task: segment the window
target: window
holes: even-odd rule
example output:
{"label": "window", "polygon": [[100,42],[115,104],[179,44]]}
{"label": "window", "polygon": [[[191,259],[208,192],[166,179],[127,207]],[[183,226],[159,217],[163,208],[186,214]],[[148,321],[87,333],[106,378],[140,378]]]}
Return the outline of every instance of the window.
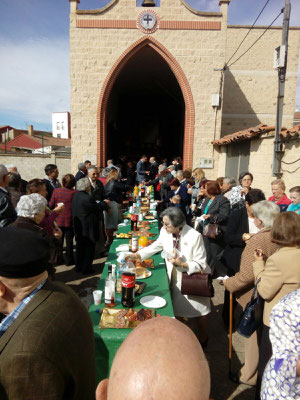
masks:
{"label": "window", "polygon": [[56,125],[57,130],[60,130],[60,122],[57,122]]}
{"label": "window", "polygon": [[64,121],[62,121],[61,124],[61,130],[64,130]]}
{"label": "window", "polygon": [[57,134],[57,138],[61,138],[61,134]]}
{"label": "window", "polygon": [[248,171],[250,151],[250,147],[251,141],[249,140],[240,142],[227,145],[227,154],[226,161],[225,176],[235,178],[238,183],[238,177],[239,177],[240,173]]}

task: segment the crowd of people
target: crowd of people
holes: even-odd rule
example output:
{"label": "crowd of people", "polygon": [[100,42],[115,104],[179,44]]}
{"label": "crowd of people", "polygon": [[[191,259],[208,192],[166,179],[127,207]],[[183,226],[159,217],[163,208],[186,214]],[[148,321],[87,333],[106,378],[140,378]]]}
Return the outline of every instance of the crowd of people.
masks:
{"label": "crowd of people", "polygon": [[[188,366],[186,376],[194,376],[204,358],[202,350],[209,344],[206,316],[212,311],[210,298],[197,295],[186,295],[181,292],[183,273],[207,272],[219,278],[225,289],[222,315],[225,327],[229,329],[229,293],[233,293],[235,316],[245,308],[256,284],[260,295],[265,301],[262,325],[248,338],[244,338],[245,362],[240,371],[233,374],[233,381],[256,387],[256,399],[300,398],[299,308],[300,260],[300,186],[290,187],[287,193],[283,179],[276,179],[271,182],[272,196],[267,199],[263,191],[252,186],[254,178],[249,171],[242,172],[237,183],[233,177],[220,177],[214,180],[208,179],[201,168],[183,169],[181,157],[175,157],[171,163],[144,155],[136,163],[123,155],[117,160],[108,160],[106,168],[99,168],[87,160],[79,165],[76,174],[65,174],[60,181],[58,167],[53,164],[46,165],[44,179],[34,177],[26,183],[14,165],[0,165],[0,232],[1,236],[0,287],[0,310],[2,317],[0,324],[0,345],[7,338],[8,350],[0,354],[0,374],[0,399],[19,399],[20,387],[10,375],[20,376],[20,371],[12,369],[14,353],[20,352],[20,363],[24,362],[29,376],[39,367],[46,377],[45,389],[50,390],[48,384],[53,379],[57,385],[49,392],[68,393],[54,398],[79,399],[92,399],[90,387],[83,396],[83,384],[78,371],[63,371],[72,361],[73,349],[57,376],[47,364],[32,363],[23,353],[25,347],[36,358],[41,350],[48,354],[55,342],[46,351],[40,343],[35,350],[27,331],[34,330],[34,303],[40,304],[47,297],[46,307],[52,315],[49,323],[54,333],[56,320],[64,326],[63,320],[68,321],[67,313],[78,307],[73,294],[55,282],[55,267],[63,263],[68,266],[75,265],[76,273],[86,275],[94,272],[92,265],[95,258],[106,256],[122,218],[121,204],[135,185],[153,185],[162,226],[159,237],[153,244],[137,252],[134,257],[144,259],[164,250],[167,255],[166,263],[175,317],[184,324],[174,326],[174,330],[179,329],[179,336],[185,332],[188,347],[188,330],[180,331],[180,326],[188,325],[194,332],[198,340],[198,358],[189,351],[189,357],[182,356]],[[97,391],[98,399],[119,398],[117,384],[113,385],[113,367],[110,380],[101,384]],[[120,349],[115,364],[126,354],[126,345],[131,337],[146,334],[142,329],[155,329],[150,322],[132,333]],[[272,378],[278,376],[290,397],[277,397]],[[292,328],[286,320],[289,316],[280,311],[287,298],[291,298],[290,314],[295,322]],[[70,339],[74,325],[62,340],[56,332],[51,340],[61,340],[56,352]],[[283,349],[279,343],[278,328],[289,333]],[[85,341],[93,341],[90,323],[82,333]],[[129,382],[135,368],[128,367],[121,378]],[[15,243],[21,243],[15,258],[8,251]],[[93,344],[89,342],[91,354],[81,364],[86,369],[93,353]],[[200,390],[197,399],[208,399],[208,392]],[[163,320],[154,324],[162,324],[165,330],[174,323]],[[46,325],[42,324],[35,335],[45,335]],[[24,377],[20,382],[34,391],[34,378],[29,386]],[[90,371],[89,386],[95,385],[94,372]],[[61,360],[59,354],[48,361],[54,365]],[[17,328],[21,324],[16,336],[10,325]],[[54,307],[65,309],[56,315]],[[24,342],[17,343],[20,334],[24,336]],[[170,343],[170,355],[175,345]],[[14,382],[16,389],[12,389],[10,382]],[[199,384],[191,389],[199,391]]]}

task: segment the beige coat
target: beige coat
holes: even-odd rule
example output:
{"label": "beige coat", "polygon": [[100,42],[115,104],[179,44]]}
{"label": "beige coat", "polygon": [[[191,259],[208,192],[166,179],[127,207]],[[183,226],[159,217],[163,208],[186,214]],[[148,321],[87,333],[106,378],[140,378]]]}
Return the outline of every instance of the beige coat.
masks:
{"label": "beige coat", "polygon": [[264,254],[268,257],[272,255],[278,248],[278,245],[271,242],[270,229],[263,229],[249,239],[244,250],[242,254],[241,260],[240,269],[235,275],[229,278],[224,281],[224,285],[227,290],[235,294],[235,296],[240,305],[244,308],[249,301],[250,301],[252,292],[254,287],[254,282],[253,263],[255,260],[254,255],[256,248],[261,248]]}
{"label": "beige coat", "polygon": [[256,282],[260,278],[262,279],[258,285],[258,290],[260,294],[265,300],[263,321],[265,325],[270,326],[270,314],[273,307],[277,304],[279,300],[287,294],[295,290],[300,288],[300,249],[293,247],[282,247],[266,260],[266,262],[260,260],[253,263],[253,268]]}

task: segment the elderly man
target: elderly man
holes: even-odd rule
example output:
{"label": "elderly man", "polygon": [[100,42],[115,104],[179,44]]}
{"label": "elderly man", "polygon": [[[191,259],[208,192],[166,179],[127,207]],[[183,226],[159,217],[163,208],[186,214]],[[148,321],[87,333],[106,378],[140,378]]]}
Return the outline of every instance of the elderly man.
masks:
{"label": "elderly man", "polygon": [[167,167],[162,164],[160,165],[159,166],[158,173],[159,173],[158,177],[153,180],[148,182],[147,184],[151,185],[155,185],[157,190],[157,186],[159,183],[159,200],[164,200],[168,195],[170,190],[171,190],[168,182],[173,178],[172,173],[168,172]]}
{"label": "elderly man", "polygon": [[107,161],[107,167],[105,168],[109,169],[113,168],[117,170],[119,173],[120,171],[119,167],[117,167],[117,166],[113,164],[113,160],[111,159]]}
{"label": "elderly man", "polygon": [[[12,164],[8,165],[7,164],[7,168],[9,172],[17,173],[21,176],[20,177],[22,176],[20,175],[16,165]],[[24,193],[26,193],[26,187],[28,182],[25,180],[21,178],[21,184],[20,191]]]}
{"label": "elderly man", "polygon": [[84,178],[87,174],[87,168],[85,163],[79,163],[78,166],[78,170],[75,176],[75,178],[76,182],[82,178]]}
{"label": "elderly man", "polygon": [[10,223],[14,222],[17,217],[17,215],[12,203],[10,197],[7,187],[9,183],[9,173],[6,167],[2,164],[0,164],[0,228],[7,227]]}
{"label": "elderly man", "polygon": [[158,174],[158,164],[154,156],[153,156],[149,158],[150,166],[150,170],[148,176],[149,180],[151,180],[155,179],[157,174]]}
{"label": "elderly man", "polygon": [[55,188],[59,188],[62,186],[61,185],[58,179],[59,172],[57,166],[54,164],[47,164],[45,168],[45,171],[46,177],[44,180],[46,186],[47,192],[47,196],[46,196],[48,203],[50,200],[53,192]]}
{"label": "elderly man", "polygon": [[[88,178],[91,185],[91,190],[89,193],[96,202],[101,204],[104,210],[108,210],[108,203],[104,201],[105,197],[104,190],[104,186],[102,182],[98,178],[98,168],[95,166],[91,166],[88,170]],[[99,211],[98,215],[99,219],[99,238],[96,244],[95,253],[94,257],[97,258],[103,256],[106,251],[105,244],[106,240],[106,236],[104,226],[104,216],[102,211]]]}
{"label": "elderly man", "polygon": [[92,324],[86,309],[74,292],[64,284],[49,281],[46,269],[49,256],[49,251],[47,242],[36,234],[32,232],[12,228],[0,230],[0,312],[5,315],[0,324],[0,400],[42,399],[47,400],[94,400],[95,378],[94,342]]}
{"label": "elderly man", "polygon": [[190,329],[180,322],[168,317],[159,317],[142,323],[130,333],[117,352],[111,370],[109,380],[100,381],[96,394],[96,400],[132,400],[168,400],[187,399],[208,400],[210,389],[210,377],[208,365],[201,347],[196,337]]}

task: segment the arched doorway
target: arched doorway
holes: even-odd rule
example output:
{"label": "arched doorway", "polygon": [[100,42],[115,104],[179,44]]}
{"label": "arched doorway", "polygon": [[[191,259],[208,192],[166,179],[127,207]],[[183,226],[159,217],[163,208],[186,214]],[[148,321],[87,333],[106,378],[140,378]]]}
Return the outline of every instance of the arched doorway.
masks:
{"label": "arched doorway", "polygon": [[117,61],[106,79],[101,92],[98,109],[98,161],[100,165],[104,166],[108,157],[112,158],[124,154],[134,157],[139,157],[144,153],[166,157],[182,155],[185,167],[192,167],[194,128],[194,105],[190,88],[184,73],[175,58],[158,42],[151,38],[143,38],[131,46]]}

